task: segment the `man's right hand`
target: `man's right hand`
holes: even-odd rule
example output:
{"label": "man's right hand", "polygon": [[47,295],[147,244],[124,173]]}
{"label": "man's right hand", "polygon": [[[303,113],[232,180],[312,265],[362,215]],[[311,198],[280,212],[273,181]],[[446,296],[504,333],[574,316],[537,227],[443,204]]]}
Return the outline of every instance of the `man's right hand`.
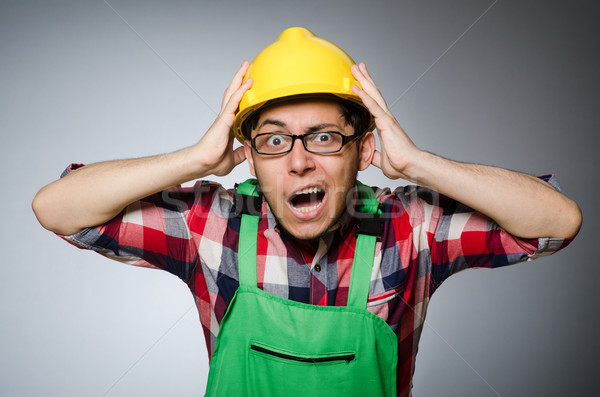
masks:
{"label": "man's right hand", "polygon": [[118,215],[127,205],[150,195],[182,183],[210,175],[222,176],[227,174],[245,159],[243,148],[233,149],[233,134],[231,130],[236,110],[244,93],[253,84],[250,79],[242,85],[242,79],[249,66],[248,62],[244,62],[236,74],[225,92],[220,112],[216,120],[198,143],[193,146],[171,153],[143,158],[102,162],[84,166],[42,188],[33,200],[32,207],[42,226],[51,231],[65,235],[73,234],[85,228],[103,224]]}
{"label": "man's right hand", "polygon": [[210,174],[218,176],[223,176],[229,174],[233,168],[245,160],[243,147],[239,147],[233,151],[233,141],[234,137],[231,129],[233,124],[236,111],[244,93],[252,86],[252,78],[242,84],[242,80],[249,66],[248,62],[244,61],[226,90],[224,94],[220,111],[215,121],[199,142],[193,147],[194,151],[198,153],[198,159],[204,170],[202,177]]}

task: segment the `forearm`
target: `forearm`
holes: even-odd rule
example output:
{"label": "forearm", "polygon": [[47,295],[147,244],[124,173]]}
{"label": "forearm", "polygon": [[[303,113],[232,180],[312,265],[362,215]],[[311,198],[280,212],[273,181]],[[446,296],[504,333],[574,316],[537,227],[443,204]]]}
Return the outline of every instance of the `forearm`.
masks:
{"label": "forearm", "polygon": [[365,65],[361,63],[352,67],[353,76],[359,81],[363,88],[354,85],[353,90],[361,99],[374,117],[381,144],[381,152],[375,151],[372,156],[372,164],[381,169],[386,176],[392,179],[403,178],[431,189],[465,204],[491,218],[511,234],[524,238],[547,237],[572,237],[576,235],[581,224],[581,212],[576,204],[543,181],[531,176],[499,168],[451,161],[420,150],[414,144],[390,112],[382,96],[368,72]]}
{"label": "forearm", "polygon": [[46,186],[39,191],[32,204],[35,213],[42,226],[54,232],[67,235],[72,234],[84,228],[101,224],[113,218],[129,204],[144,197],[181,183],[208,175],[208,170],[194,158],[194,147],[168,154],[136,159],[108,161],[85,166]]}
{"label": "forearm", "polygon": [[248,62],[244,61],[225,91],[219,115],[200,141],[193,146],[168,154],[138,159],[103,162],[85,166],[54,182],[41,189],[33,200],[32,207],[40,223],[47,229],[60,234],[68,235],[79,231],[84,228],[98,225],[106,222],[114,217],[132,202],[181,183],[213,174],[219,176],[227,175],[233,168],[245,160],[243,148],[233,149],[233,136],[231,130],[236,110],[245,91],[252,86],[252,78],[242,84],[243,77],[249,66]]}
{"label": "forearm", "polygon": [[469,164],[448,160],[426,152],[420,152],[418,158],[406,170],[406,175],[413,181],[454,199],[480,212],[493,219],[503,228],[512,234],[524,238],[547,237],[572,237],[577,234],[581,223],[581,213],[576,203],[554,189],[551,185],[533,176],[500,168],[474,164]]}

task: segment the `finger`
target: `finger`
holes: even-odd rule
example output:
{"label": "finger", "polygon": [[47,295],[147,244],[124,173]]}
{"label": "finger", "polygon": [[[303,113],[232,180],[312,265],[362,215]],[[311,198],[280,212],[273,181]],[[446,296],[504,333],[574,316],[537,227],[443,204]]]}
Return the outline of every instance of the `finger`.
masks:
{"label": "finger", "polygon": [[353,65],[351,69],[352,73],[362,86],[363,90],[368,93],[371,97],[375,99],[383,109],[387,112],[388,108],[386,102],[381,93],[371,78],[367,71],[364,63],[360,63],[359,65]]}
{"label": "finger", "polygon": [[362,62],[358,64],[359,69],[364,76],[374,85],[375,85],[374,81],[369,73],[365,63],[363,62]]}
{"label": "finger", "polygon": [[364,104],[370,112],[376,119],[381,117],[387,114],[386,109],[382,108],[379,102],[372,97],[364,90],[355,85],[352,86],[352,91],[359,96]]}
{"label": "finger", "polygon": [[366,85],[365,89],[369,94],[371,96],[378,102],[383,109],[387,112],[388,110],[387,104],[381,92],[371,77],[366,69],[366,65],[361,62],[362,68],[361,72],[365,75],[365,77],[368,82]]}
{"label": "finger", "polygon": [[229,91],[232,91],[236,89],[242,84],[243,78],[247,71],[250,65],[248,61],[245,60],[241,65],[234,76],[228,88]]}
{"label": "finger", "polygon": [[373,97],[373,95],[376,91],[377,90],[373,88],[374,86],[366,77],[361,71],[359,66],[357,65],[353,65],[352,64],[351,71],[353,75],[360,84],[361,87],[358,87],[363,90],[368,94]]}
{"label": "finger", "polygon": [[252,86],[253,82],[253,78],[248,78],[238,89],[233,92],[226,103],[224,104],[222,112],[224,114],[229,114],[233,115],[238,107],[241,100],[245,92]]}
{"label": "finger", "polygon": [[231,96],[240,86],[242,84],[243,78],[249,66],[248,62],[244,61],[236,73],[234,77],[229,85],[224,92],[221,104],[221,109],[222,111],[226,103],[230,100]]}
{"label": "finger", "polygon": [[373,80],[367,70],[365,64],[361,62],[361,63],[351,66],[351,70],[354,76],[361,79],[361,81],[365,82],[367,86],[371,86],[375,88],[376,88],[376,86]]}
{"label": "finger", "polygon": [[222,102],[222,106],[228,102],[233,92],[239,88],[242,83],[244,75],[245,75],[249,67],[249,62],[245,60],[237,71],[228,87],[225,90]]}

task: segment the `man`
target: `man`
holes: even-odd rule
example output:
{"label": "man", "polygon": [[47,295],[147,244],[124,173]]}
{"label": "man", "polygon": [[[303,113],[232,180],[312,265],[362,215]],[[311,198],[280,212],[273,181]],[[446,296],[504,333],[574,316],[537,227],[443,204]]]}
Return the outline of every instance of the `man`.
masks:
{"label": "man", "polygon": [[[579,230],[582,216],[576,204],[540,178],[502,169],[447,160],[416,148],[392,115],[364,64],[356,65],[341,49],[301,28],[284,30],[278,40],[259,54],[251,65],[244,61],[225,93],[219,116],[197,144],[167,155],[70,167],[68,175],[40,190],[32,205],[41,225],[75,244],[131,264],[161,268],[179,276],[193,292],[212,359],[206,395],[279,395],[305,393],[316,395],[409,395],[417,346],[429,298],[446,277],[468,267],[496,267],[544,256],[566,246]],[[198,182],[194,188],[178,188],[181,183],[211,175],[224,176],[246,159],[259,185],[244,182],[235,194],[214,183]],[[390,179],[402,178],[420,185],[374,191],[356,182],[357,171],[376,166]],[[382,148],[376,151],[373,127],[377,129]],[[244,145],[233,150],[234,134]]]}

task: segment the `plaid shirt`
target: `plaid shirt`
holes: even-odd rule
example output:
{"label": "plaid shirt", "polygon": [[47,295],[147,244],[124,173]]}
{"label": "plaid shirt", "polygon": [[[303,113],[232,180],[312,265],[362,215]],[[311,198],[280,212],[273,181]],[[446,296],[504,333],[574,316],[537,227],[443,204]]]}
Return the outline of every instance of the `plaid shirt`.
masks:
{"label": "plaid shirt", "polygon": [[[367,309],[387,322],[398,337],[398,396],[409,396],[417,349],[430,297],[447,277],[465,268],[495,268],[551,254],[567,245],[571,239],[519,239],[509,234],[488,218],[453,200],[418,186],[398,187],[393,193],[388,189],[377,189],[377,195],[386,218],[384,234],[376,246]],[[176,187],[133,203],[110,222],[63,238],[80,247],[94,250],[108,257],[131,265],[163,269],[177,276],[187,284],[194,297],[210,355],[213,352],[221,321],[238,286],[237,253],[240,219],[233,216],[233,190],[226,190],[216,183],[197,182],[193,188]],[[319,240],[318,247],[302,244],[280,229],[267,204],[263,201],[257,244],[257,269],[258,287],[276,296],[314,305],[346,305],[356,239],[356,227],[352,218],[347,214]],[[544,177],[551,182],[553,177]]]}

